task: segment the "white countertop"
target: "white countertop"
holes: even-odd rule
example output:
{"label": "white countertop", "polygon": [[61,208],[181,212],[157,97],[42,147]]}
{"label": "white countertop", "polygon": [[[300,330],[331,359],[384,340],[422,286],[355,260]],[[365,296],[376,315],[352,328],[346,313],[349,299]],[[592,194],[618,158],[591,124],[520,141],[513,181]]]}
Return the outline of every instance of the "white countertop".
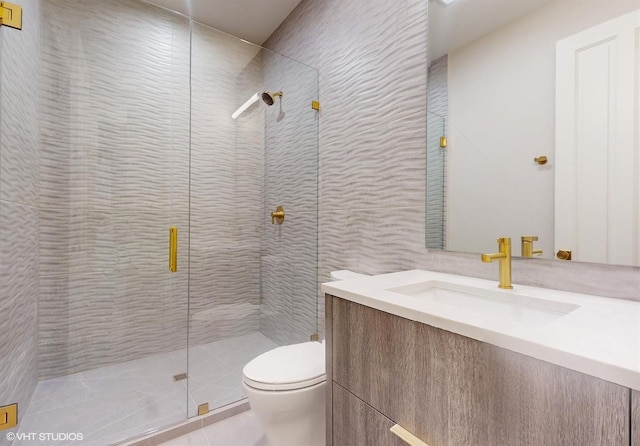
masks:
{"label": "white countertop", "polygon": [[[406,271],[322,284],[321,288],[323,292],[357,303],[523,354],[640,391],[640,302],[580,294],[513,284],[514,290],[499,290],[496,281],[418,270]],[[413,285],[427,281],[437,281],[473,287],[481,291],[496,292],[506,299],[521,296],[568,304],[567,307],[575,309],[548,322],[542,322],[532,325],[518,324],[507,318],[491,317],[490,304],[484,318],[479,316],[477,305],[472,311],[461,304],[452,311],[452,306],[388,290]]]}

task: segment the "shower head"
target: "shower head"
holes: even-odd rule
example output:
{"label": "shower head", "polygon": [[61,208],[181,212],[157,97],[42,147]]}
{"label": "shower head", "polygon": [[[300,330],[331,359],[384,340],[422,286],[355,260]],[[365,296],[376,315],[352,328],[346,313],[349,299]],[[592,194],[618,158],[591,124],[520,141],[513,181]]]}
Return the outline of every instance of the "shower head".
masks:
{"label": "shower head", "polygon": [[274,98],[277,97],[283,98],[283,92],[281,91],[275,93],[271,93],[268,91],[264,91],[261,96],[264,103],[270,106],[274,104]]}

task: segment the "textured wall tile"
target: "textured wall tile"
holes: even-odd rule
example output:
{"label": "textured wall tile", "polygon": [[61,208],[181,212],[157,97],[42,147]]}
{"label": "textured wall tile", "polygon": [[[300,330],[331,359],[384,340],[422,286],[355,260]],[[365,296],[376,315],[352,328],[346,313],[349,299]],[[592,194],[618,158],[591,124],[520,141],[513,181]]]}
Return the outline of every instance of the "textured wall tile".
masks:
{"label": "textured wall tile", "polygon": [[[37,318],[37,305],[39,290],[39,213],[38,209],[39,195],[39,96],[38,82],[40,46],[40,4],[35,0],[22,1],[24,26],[22,31],[4,28],[0,32],[0,226],[0,324],[3,329],[3,339],[0,348],[0,404],[18,403],[21,414],[27,409],[38,379]],[[0,445],[8,444],[5,435],[0,435]]]}
{"label": "textured wall tile", "polygon": [[37,206],[39,199],[39,105],[38,77],[40,62],[39,58],[40,44],[40,6],[37,0],[28,0],[22,4],[24,29],[22,31],[11,29],[3,29],[0,64],[0,82],[2,86],[0,97],[0,133],[2,137],[0,149],[0,199],[33,206]]}
{"label": "textured wall tile", "polygon": [[426,116],[424,111],[400,120],[383,123],[364,132],[351,135],[335,143],[323,146],[323,152],[321,158],[321,209],[364,209],[374,207],[418,207],[424,205],[425,135],[424,126]]}
{"label": "textured wall tile", "polygon": [[262,303],[260,325],[262,332],[276,343],[281,345],[308,341],[311,334],[317,333],[316,310],[316,291],[315,287],[316,269],[316,260],[309,257],[301,249],[297,255],[292,251],[276,251],[262,257],[261,261],[263,274],[262,291]]}
{"label": "textured wall tile", "polygon": [[3,404],[18,403],[20,412],[24,413],[29,405],[30,399],[37,383],[37,316],[38,282],[34,281],[0,308],[0,325],[3,329],[3,341],[0,345],[0,376],[3,384],[0,388],[0,400]]}
{"label": "textured wall tile", "polygon": [[13,298],[38,280],[39,270],[39,210],[33,207],[2,201],[0,205],[0,226],[2,230],[0,234],[0,291],[0,306],[5,305],[9,299]]}
{"label": "textured wall tile", "polygon": [[265,250],[261,260],[262,284],[261,332],[279,344],[289,344],[295,342],[303,342],[309,339],[309,335],[317,331],[315,318],[316,312],[317,242],[317,212],[290,215],[282,225],[268,225],[265,231]]}
{"label": "textured wall tile", "polygon": [[[368,273],[388,271],[406,265],[421,251],[424,241],[424,196],[426,136],[427,2],[409,0],[400,2],[342,2],[331,0],[323,2],[302,2],[267,42],[266,46],[318,68],[320,72],[320,137],[319,141],[320,175],[319,258],[318,281],[324,281],[331,270],[347,268]],[[323,325],[323,298],[319,303],[319,325]]]}
{"label": "textured wall tile", "polygon": [[235,120],[231,118],[232,113],[255,93],[264,89],[262,75],[262,55],[259,49],[210,28],[196,24],[194,28],[192,70],[191,213],[190,299],[189,334],[190,345],[198,345],[253,332],[259,328],[260,274],[260,245],[263,214],[262,203],[264,148],[264,106],[261,102],[253,105]]}
{"label": "textured wall tile", "polygon": [[[332,0],[303,6],[303,15],[294,13],[265,45],[277,51],[319,68],[321,72],[321,90],[323,106],[320,140],[324,144],[332,143],[357,129],[364,132],[371,124],[377,125],[382,121],[395,119],[424,110],[426,98],[426,29],[427,25],[426,2],[415,0],[404,0],[400,2],[388,2],[381,0],[370,2],[342,2]],[[307,31],[294,33],[295,45],[278,37],[280,33],[291,34],[290,27]],[[324,32],[317,34],[312,34],[316,29],[312,23],[323,24]]]}

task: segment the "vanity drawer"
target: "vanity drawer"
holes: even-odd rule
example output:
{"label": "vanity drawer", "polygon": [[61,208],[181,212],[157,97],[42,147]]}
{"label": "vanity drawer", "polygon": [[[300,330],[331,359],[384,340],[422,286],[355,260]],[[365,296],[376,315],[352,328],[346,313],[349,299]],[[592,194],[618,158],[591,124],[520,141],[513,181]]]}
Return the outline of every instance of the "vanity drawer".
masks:
{"label": "vanity drawer", "polygon": [[406,319],[334,297],[332,305],[333,324],[333,361],[333,380],[367,403],[410,431],[415,427],[415,382],[416,378],[415,355],[415,346],[416,324]]}
{"label": "vanity drawer", "polygon": [[417,402],[416,413],[418,418],[415,434],[429,444],[453,446],[530,446],[534,445],[555,446],[624,446],[629,444],[629,389],[618,385],[501,348],[423,324],[417,324],[417,377],[416,384]]}
{"label": "vanity drawer", "polygon": [[333,418],[333,446],[408,446],[403,441],[389,431],[395,423],[337,384],[333,382],[333,402],[335,411],[341,415]]}

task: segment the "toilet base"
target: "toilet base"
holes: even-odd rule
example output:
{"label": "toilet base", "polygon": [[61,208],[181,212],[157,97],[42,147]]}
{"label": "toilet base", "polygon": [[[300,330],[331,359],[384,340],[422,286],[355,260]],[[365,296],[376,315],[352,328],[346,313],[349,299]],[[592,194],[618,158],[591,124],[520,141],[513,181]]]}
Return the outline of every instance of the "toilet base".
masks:
{"label": "toilet base", "polygon": [[326,433],[325,382],[301,389],[278,391],[268,391],[252,388],[243,381],[243,386],[251,407],[254,413],[264,429],[269,446],[325,446]]}

